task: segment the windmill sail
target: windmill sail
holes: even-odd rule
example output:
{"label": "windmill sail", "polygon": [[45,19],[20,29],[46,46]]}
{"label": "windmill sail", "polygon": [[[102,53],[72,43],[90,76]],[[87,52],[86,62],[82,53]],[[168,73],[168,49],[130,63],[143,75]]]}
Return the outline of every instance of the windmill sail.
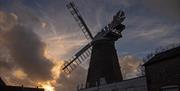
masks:
{"label": "windmill sail", "polygon": [[74,3],[72,2],[70,2],[70,3],[66,5],[66,6],[70,12],[73,16],[76,21],[84,34],[87,39],[91,39],[92,41],[93,37],[89,29],[85,23],[77,8],[76,8]]}
{"label": "windmill sail", "polygon": [[[121,14],[120,11],[113,17],[113,21],[102,29],[104,31],[101,31],[94,37],[92,41],[83,48],[73,56],[65,63],[63,68],[64,72],[69,74],[70,73],[80,64],[84,61],[85,61],[89,58],[91,54],[92,44],[94,44],[95,41],[105,39],[108,37],[112,37],[110,38],[116,40],[121,37],[121,31],[125,28],[124,25],[121,24],[121,23],[124,19],[125,18],[123,12]],[[116,31],[111,31],[115,29],[116,29]],[[111,36],[112,35],[114,36]]]}
{"label": "windmill sail", "polygon": [[88,44],[83,48],[79,51],[73,56],[65,63],[63,68],[64,72],[68,74],[72,72],[75,68],[81,64],[81,63],[89,58],[91,54],[91,49],[92,49],[91,45],[93,44],[90,43]]}
{"label": "windmill sail", "polygon": [[[124,19],[125,18],[124,16],[124,12],[120,12],[120,11],[113,17],[113,21],[104,28],[102,30],[104,31],[100,31],[94,38],[92,35],[88,27],[84,21],[77,8],[73,2],[69,2],[66,6],[70,12],[71,13],[78,24],[85,36],[88,40],[93,40],[83,48],[73,56],[67,61],[66,61],[62,70],[66,73],[70,73],[79,65],[84,61],[85,61],[89,58],[91,54],[92,44],[94,44],[94,42],[98,40],[107,39],[107,37],[111,37],[115,38],[116,41],[119,37],[120,34],[121,36],[121,31],[116,31],[118,30],[122,30],[123,26],[121,23]],[[111,36],[113,34],[114,36],[118,36],[118,38]],[[113,30],[115,29],[115,31],[111,31]]]}

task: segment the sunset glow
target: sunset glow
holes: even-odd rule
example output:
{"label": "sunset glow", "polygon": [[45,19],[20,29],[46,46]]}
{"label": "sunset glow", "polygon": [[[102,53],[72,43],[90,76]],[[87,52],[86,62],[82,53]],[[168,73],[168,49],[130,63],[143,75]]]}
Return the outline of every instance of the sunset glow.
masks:
{"label": "sunset glow", "polygon": [[[147,57],[156,55],[152,53],[155,53],[165,49],[172,45],[180,44],[180,12],[179,14],[180,0],[0,0],[0,80],[2,79],[7,86],[13,86],[37,89],[44,89],[44,91],[74,91],[88,86],[85,85],[90,83],[87,80],[89,76],[89,68],[95,68],[95,73],[103,73],[97,69],[105,66],[91,61],[96,60],[103,60],[102,64],[108,59],[116,60],[116,66],[121,65],[114,68],[121,68],[120,71],[115,72],[121,72],[123,80],[130,79],[145,75],[146,70],[143,65],[149,60]],[[122,38],[117,40],[111,39],[115,36],[110,32],[122,30]],[[96,49],[96,43],[101,45],[101,40],[107,40],[113,44],[113,47],[108,45],[106,49],[106,41],[102,42],[102,47]],[[118,21],[125,17],[124,22],[112,22],[116,19],[116,15]],[[83,52],[89,44],[92,44],[90,49]],[[89,31],[92,35],[92,39],[88,39]],[[121,24],[125,25],[125,29],[121,30]],[[72,8],[72,7],[78,11],[77,15]],[[117,52],[111,53],[111,48]],[[105,58],[109,56],[117,57],[115,58]],[[117,14],[119,10],[125,13],[121,13]],[[105,68],[111,70],[116,70],[113,68]],[[97,68],[92,67],[94,64]],[[115,23],[116,27],[112,27]],[[68,64],[67,67],[63,65]],[[111,65],[106,63],[104,64]]]}
{"label": "sunset glow", "polygon": [[52,85],[50,81],[46,81],[48,82],[38,82],[39,87],[44,89],[46,91],[55,91],[55,89]]}
{"label": "sunset glow", "polygon": [[59,60],[57,58],[50,54],[49,50],[47,49],[49,48],[46,48],[44,54],[45,57],[51,61],[54,65],[54,66],[51,70],[52,74],[54,79],[58,79],[60,74],[61,74],[61,69],[64,62],[65,61]]}
{"label": "sunset glow", "polygon": [[21,70],[19,68],[17,71],[16,69],[13,73],[14,76],[19,79],[25,79],[27,76],[28,75]]}
{"label": "sunset glow", "polygon": [[42,82],[38,82],[38,86],[39,86],[45,89],[45,91],[55,91],[55,87],[54,87],[56,83],[56,81],[59,77],[61,73],[62,70],[61,69],[64,62],[65,61],[61,61],[57,59],[54,57],[52,57],[54,56],[50,54],[48,48],[45,48],[44,52],[44,56],[48,59],[50,60],[48,61],[51,61],[54,65],[54,66],[51,70],[53,79],[49,81]]}

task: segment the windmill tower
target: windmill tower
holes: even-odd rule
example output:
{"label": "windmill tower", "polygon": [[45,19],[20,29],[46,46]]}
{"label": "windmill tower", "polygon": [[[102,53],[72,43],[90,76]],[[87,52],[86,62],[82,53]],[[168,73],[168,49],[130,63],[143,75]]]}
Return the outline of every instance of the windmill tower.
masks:
{"label": "windmill tower", "polygon": [[121,24],[124,21],[125,17],[124,12],[120,11],[113,17],[113,21],[112,21],[99,32],[93,37],[88,27],[85,23],[77,8],[76,8],[74,3],[72,2],[71,2],[66,5],[72,15],[77,22],[85,36],[88,40],[92,40],[89,43],[73,56],[65,63],[63,68],[64,72],[68,74],[70,73],[84,61],[86,61],[90,56],[90,62],[89,66],[87,79],[86,82],[86,86],[87,88],[94,87],[96,86],[104,83],[109,84],[117,82],[122,81],[122,76],[120,68],[118,61],[118,59],[115,47],[115,41],[122,37],[121,33],[125,28],[125,26]]}

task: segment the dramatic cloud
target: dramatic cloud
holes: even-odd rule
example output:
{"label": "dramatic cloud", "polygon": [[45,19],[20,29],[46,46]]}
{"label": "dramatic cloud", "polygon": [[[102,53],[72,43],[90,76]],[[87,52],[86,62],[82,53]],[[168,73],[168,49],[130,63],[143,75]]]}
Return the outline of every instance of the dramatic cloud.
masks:
{"label": "dramatic cloud", "polygon": [[[1,46],[0,55],[0,72],[2,73],[2,77],[5,81],[7,84],[14,85],[19,85],[23,84],[26,86],[37,86],[44,87],[47,91],[47,89],[51,88],[51,90],[55,88],[58,83],[56,85],[56,80],[62,78],[63,78],[61,74],[60,76],[61,70],[62,62],[59,61],[58,56],[63,59],[63,55],[67,55],[72,56],[67,53],[67,51],[71,52],[76,48],[80,47],[80,45],[84,44],[85,41],[83,40],[76,39],[76,36],[78,33],[74,35],[65,36],[57,37],[56,35],[45,37],[41,41],[41,38],[33,31],[37,31],[34,29],[41,29],[37,27],[43,27],[41,28],[45,29],[44,25],[38,25],[40,21],[37,21],[25,20],[32,17],[30,16],[25,17],[17,15],[21,13],[15,13],[17,14],[11,13],[6,13],[1,11],[0,14],[0,24],[1,22],[0,28],[1,32],[0,37],[0,48]],[[69,79],[68,83],[71,83],[72,88],[76,88],[75,83],[79,81],[73,82],[74,81],[72,77],[69,77],[65,79]],[[64,86],[59,88],[57,85],[57,88],[62,89],[66,88],[67,89],[69,85],[64,80],[60,83],[65,85]],[[52,29],[53,25],[49,26],[48,25],[48,29]],[[74,75],[78,78],[77,74]],[[78,72],[82,72],[84,71],[80,71]],[[30,15],[34,16],[33,14]],[[44,41],[45,43],[41,42]],[[66,76],[65,74],[62,75]]]}
{"label": "dramatic cloud", "polygon": [[[51,75],[50,71],[53,65],[53,64],[44,57],[44,50],[45,44],[41,42],[41,41],[37,35],[30,29],[28,29],[25,27],[19,25],[15,25],[12,27],[13,24],[6,25],[7,24],[9,22],[4,22],[3,24],[7,26],[2,26],[1,29],[5,31],[2,31],[1,40],[5,41],[3,43],[8,49],[10,54],[14,61],[15,65],[17,65],[31,78],[35,80],[47,80],[52,78]],[[12,28],[8,30],[4,30],[7,29],[4,27],[9,27],[10,25]],[[5,19],[8,18],[12,18],[7,16]],[[1,18],[4,19],[4,17]]]}
{"label": "dramatic cloud", "polygon": [[52,67],[53,66],[52,63],[47,60],[43,55],[44,51],[44,45],[39,39],[37,35],[31,30],[29,30],[21,26],[15,26],[12,30],[6,33],[4,37],[5,37],[5,40],[13,58],[20,67],[27,73],[30,78],[38,80],[49,79],[51,79],[50,70]]}

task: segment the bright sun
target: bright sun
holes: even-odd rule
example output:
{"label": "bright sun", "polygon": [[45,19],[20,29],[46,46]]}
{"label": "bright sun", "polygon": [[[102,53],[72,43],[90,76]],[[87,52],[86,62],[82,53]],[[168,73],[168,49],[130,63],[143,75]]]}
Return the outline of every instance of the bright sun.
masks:
{"label": "bright sun", "polygon": [[41,83],[38,83],[40,86],[42,88],[46,91],[55,91],[55,89],[49,81]]}
{"label": "bright sun", "polygon": [[44,91],[54,91],[54,87],[53,87],[49,85],[45,85],[42,87],[46,90]]}

